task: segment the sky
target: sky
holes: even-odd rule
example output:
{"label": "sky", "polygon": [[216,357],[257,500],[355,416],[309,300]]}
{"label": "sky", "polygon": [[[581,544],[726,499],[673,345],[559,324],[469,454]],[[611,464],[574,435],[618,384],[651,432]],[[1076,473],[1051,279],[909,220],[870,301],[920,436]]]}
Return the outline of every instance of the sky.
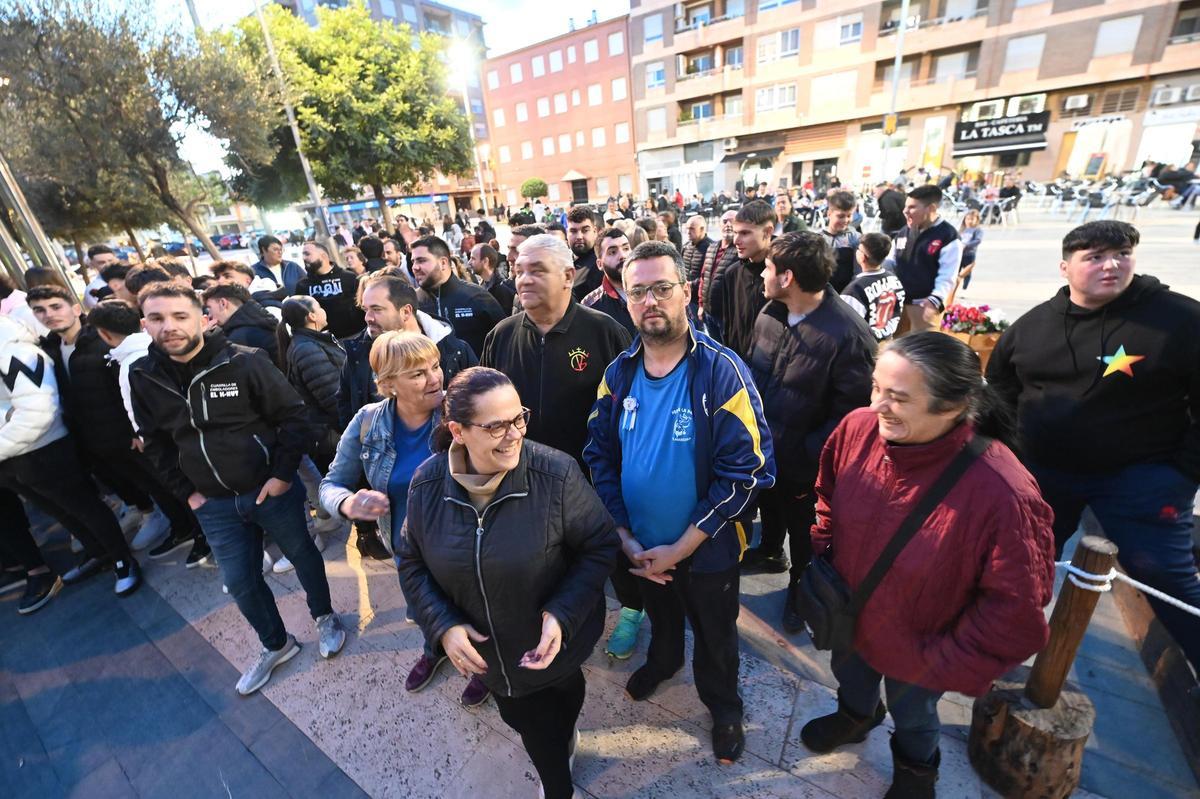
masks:
{"label": "sky", "polygon": [[[569,30],[569,20],[573,18],[577,27],[582,27],[595,11],[601,21],[629,12],[629,0],[556,0],[550,4],[543,0],[437,0],[443,5],[454,7],[481,16],[484,21],[484,34],[489,56],[500,55],[564,33]],[[254,11],[253,0],[194,0],[198,17],[205,28],[210,30],[227,26]],[[199,172],[218,171],[225,172],[218,143],[202,131],[188,131],[181,151]],[[185,0],[156,0],[160,23],[180,22],[183,30],[189,30],[191,24]]]}

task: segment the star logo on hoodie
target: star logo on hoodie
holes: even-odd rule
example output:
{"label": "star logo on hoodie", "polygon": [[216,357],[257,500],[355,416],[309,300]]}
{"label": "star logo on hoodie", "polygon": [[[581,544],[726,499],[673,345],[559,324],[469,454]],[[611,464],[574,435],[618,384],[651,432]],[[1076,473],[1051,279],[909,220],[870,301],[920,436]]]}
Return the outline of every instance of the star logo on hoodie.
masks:
{"label": "star logo on hoodie", "polygon": [[1146,356],[1126,354],[1123,344],[1117,350],[1115,354],[1111,356],[1098,356],[1097,359],[1107,365],[1102,377],[1106,377],[1117,372],[1121,372],[1133,378],[1133,364],[1145,359]]}

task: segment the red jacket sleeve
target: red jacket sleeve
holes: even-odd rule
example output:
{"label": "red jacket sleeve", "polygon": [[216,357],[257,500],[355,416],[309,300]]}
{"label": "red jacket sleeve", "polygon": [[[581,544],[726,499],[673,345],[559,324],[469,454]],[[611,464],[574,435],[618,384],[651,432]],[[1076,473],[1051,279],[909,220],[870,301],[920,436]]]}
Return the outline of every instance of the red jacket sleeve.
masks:
{"label": "red jacket sleeve", "polygon": [[987,692],[993,681],[1040,650],[1048,639],[1048,626],[1043,609],[1052,597],[1054,575],[1052,511],[1039,496],[1028,494],[1011,496],[1007,505],[979,515],[979,521],[990,520],[990,532],[974,603],[965,608],[955,625],[945,633],[928,641],[926,651],[930,672],[929,683],[946,689],[977,696]]}
{"label": "red jacket sleeve", "polygon": [[846,419],[844,416],[823,446],[819,460],[819,468],[815,486],[816,500],[816,520],[811,529],[812,549],[814,556],[825,552],[831,544],[831,533],[832,521],[830,511],[836,478],[838,456],[846,441]]}

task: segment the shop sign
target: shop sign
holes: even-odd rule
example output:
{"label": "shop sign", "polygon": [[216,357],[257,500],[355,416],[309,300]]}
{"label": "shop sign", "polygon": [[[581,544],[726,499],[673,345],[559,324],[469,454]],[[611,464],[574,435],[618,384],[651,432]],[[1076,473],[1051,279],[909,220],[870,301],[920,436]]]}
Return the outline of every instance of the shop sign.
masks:
{"label": "shop sign", "polygon": [[1124,121],[1126,117],[1122,114],[1112,114],[1102,116],[1077,119],[1073,120],[1071,126],[1071,130],[1075,131],[1095,125],[1104,125],[1112,123]]}
{"label": "shop sign", "polygon": [[1143,124],[1147,126],[1174,124],[1189,122],[1200,122],[1200,104],[1167,108],[1158,108],[1149,110],[1145,113]]}
{"label": "shop sign", "polygon": [[954,156],[958,157],[1014,150],[1041,149],[1046,147],[1045,133],[1049,122],[1049,112],[1035,113],[956,123],[954,134]]}

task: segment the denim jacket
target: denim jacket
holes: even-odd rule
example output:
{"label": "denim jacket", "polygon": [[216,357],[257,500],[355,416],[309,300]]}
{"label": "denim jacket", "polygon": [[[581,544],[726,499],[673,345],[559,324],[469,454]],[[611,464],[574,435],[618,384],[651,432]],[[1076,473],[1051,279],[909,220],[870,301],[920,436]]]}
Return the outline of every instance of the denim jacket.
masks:
{"label": "denim jacket", "polygon": [[[371,489],[387,494],[389,481],[396,459],[393,430],[396,416],[394,398],[364,405],[354,416],[342,435],[338,445],[336,455],[320,485],[319,494],[321,505],[333,516],[344,519],[339,509],[345,499],[355,493],[364,475]],[[391,532],[391,512],[379,517],[378,526],[385,533],[381,537],[390,550],[392,549]],[[440,410],[434,410],[433,427],[440,423]]]}

